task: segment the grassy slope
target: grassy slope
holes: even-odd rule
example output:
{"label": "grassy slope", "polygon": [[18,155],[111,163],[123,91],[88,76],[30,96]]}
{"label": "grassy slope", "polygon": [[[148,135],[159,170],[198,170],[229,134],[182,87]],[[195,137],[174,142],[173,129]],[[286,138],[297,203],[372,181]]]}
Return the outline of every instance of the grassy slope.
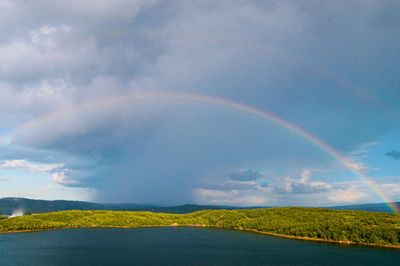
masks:
{"label": "grassy slope", "polygon": [[204,226],[256,231],[308,239],[332,241],[363,244],[400,247],[400,215],[360,211],[352,211],[311,208],[272,208],[268,209],[236,210],[212,210],[202,211],[186,214],[172,214],[145,212],[115,211],[65,211],[33,215],[0,220],[0,232],[10,232],[30,230],[40,230],[62,228],[93,227],[125,227],[129,228],[151,226]]}

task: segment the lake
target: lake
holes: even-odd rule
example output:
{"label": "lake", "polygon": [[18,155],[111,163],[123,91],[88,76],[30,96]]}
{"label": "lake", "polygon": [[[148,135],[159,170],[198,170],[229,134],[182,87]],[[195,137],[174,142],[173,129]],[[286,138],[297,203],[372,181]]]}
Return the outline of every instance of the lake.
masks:
{"label": "lake", "polygon": [[353,246],[345,246],[279,238],[251,233],[228,230],[182,227],[167,227],[163,228],[115,229],[68,229],[64,230],[13,234],[0,234],[0,265],[39,265],[43,266],[50,265],[346,265],[400,265],[400,250],[395,250]]}

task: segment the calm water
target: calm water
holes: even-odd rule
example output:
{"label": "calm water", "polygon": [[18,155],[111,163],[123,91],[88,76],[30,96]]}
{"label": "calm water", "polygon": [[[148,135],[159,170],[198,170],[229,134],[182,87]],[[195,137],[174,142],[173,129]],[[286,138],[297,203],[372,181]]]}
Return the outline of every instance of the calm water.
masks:
{"label": "calm water", "polygon": [[76,229],[30,233],[10,234],[0,234],[0,265],[39,265],[43,266],[48,265],[396,265],[400,265],[400,251],[362,247],[350,247],[293,240],[283,239],[250,233],[215,229],[183,228],[150,228],[148,229]]}

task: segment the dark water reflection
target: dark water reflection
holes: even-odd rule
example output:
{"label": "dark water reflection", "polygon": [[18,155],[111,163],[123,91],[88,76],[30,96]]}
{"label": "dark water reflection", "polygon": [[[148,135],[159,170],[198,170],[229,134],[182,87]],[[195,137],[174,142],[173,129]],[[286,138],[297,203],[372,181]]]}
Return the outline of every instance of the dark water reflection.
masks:
{"label": "dark water reflection", "polygon": [[146,229],[76,229],[30,233],[8,234],[0,235],[0,265],[39,265],[43,266],[48,265],[400,265],[400,250],[380,249],[364,247],[352,247],[294,240],[283,239],[250,233],[227,230],[191,228],[148,228]]}

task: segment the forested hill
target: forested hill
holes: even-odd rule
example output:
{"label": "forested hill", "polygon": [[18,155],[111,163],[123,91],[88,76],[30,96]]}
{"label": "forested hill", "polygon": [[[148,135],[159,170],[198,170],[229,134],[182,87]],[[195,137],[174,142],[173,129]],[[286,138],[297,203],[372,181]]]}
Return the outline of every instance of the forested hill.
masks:
{"label": "forested hill", "polygon": [[185,214],[174,214],[147,212],[117,211],[67,211],[28,215],[11,218],[0,217],[0,232],[12,232],[67,228],[92,227],[112,228],[116,227],[127,228],[158,226],[199,226],[253,231],[263,233],[309,240],[327,241],[351,244],[352,243],[400,248],[400,215],[376,212],[338,210],[314,208],[292,208],[269,208],[245,210],[208,210]]}

